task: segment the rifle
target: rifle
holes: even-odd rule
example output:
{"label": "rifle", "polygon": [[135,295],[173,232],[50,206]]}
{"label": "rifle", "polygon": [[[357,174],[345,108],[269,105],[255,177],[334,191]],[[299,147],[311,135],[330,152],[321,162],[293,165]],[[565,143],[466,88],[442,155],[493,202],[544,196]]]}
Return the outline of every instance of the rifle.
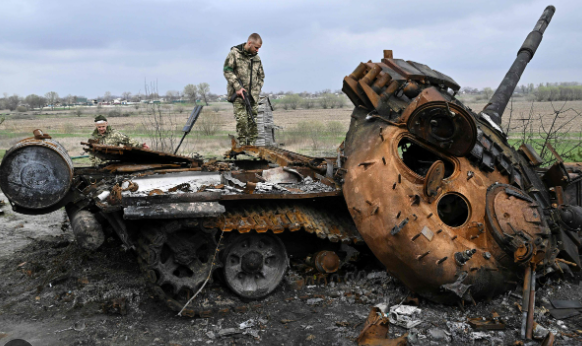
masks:
{"label": "rifle", "polygon": [[[247,90],[243,90],[243,101],[244,101],[247,113],[247,120],[254,125],[256,125],[255,118],[254,120],[252,108],[250,101],[252,97],[245,91]],[[232,103],[233,103],[238,95],[235,92],[228,101]],[[241,86],[242,87],[243,86],[242,82],[240,78],[237,78],[237,80]]]}

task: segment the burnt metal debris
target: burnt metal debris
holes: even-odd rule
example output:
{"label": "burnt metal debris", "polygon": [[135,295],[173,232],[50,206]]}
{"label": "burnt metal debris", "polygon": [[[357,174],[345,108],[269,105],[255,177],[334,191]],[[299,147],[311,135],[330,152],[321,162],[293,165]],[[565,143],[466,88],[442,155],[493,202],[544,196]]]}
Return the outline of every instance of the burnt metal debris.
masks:
{"label": "burnt metal debris", "polygon": [[[102,244],[106,234],[113,233],[138,253],[141,268],[157,293],[176,311],[202,284],[209,271],[222,271],[227,287],[245,299],[265,297],[279,285],[290,262],[289,257],[301,259],[323,281],[340,276],[343,266],[354,258],[352,249],[369,250],[389,271],[419,296],[441,303],[458,304],[504,292],[525,276],[523,300],[523,334],[532,337],[535,278],[580,270],[579,248],[582,225],[582,173],[578,164],[565,164],[555,151],[556,163],[547,169],[533,147],[524,144],[515,151],[499,125],[506,105],[528,61],[532,58],[555,9],[549,5],[519,51],[517,59],[484,111],[476,113],[454,98],[460,87],[452,78],[423,64],[396,58],[387,49],[381,62],[360,63],[343,81],[343,90],[354,104],[350,127],[336,157],[311,157],[272,146],[239,145],[234,138],[224,160],[205,160],[137,148],[107,146],[89,142],[84,144],[85,150],[109,161],[105,166],[75,168],[63,147],[41,131],[17,144],[7,152],[0,167],[0,186],[16,212],[40,215],[65,206],[80,246],[94,250]],[[194,310],[186,310],[185,315],[202,315]],[[221,255],[213,262],[217,250]]]}

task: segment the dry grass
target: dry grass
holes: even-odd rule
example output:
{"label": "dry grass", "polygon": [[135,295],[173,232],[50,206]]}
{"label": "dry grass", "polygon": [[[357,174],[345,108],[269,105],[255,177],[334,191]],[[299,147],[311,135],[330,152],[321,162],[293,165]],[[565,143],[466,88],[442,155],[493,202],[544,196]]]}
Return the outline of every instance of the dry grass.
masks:
{"label": "dry grass", "polygon": [[[275,109],[274,114],[274,122],[284,129],[278,132],[277,141],[283,143],[286,149],[316,156],[334,156],[337,147],[343,139],[350,122],[351,106],[339,109],[307,109],[291,110]],[[7,149],[19,140],[30,136],[33,130],[39,128],[52,135],[63,144],[72,157],[83,153],[79,143],[86,140],[94,129],[93,118],[96,108],[84,109],[81,118],[75,115],[73,111],[50,115],[37,115],[29,119],[14,119],[10,117],[0,126],[0,150]],[[232,112],[232,106],[228,103],[219,103],[209,110],[215,123],[217,132],[211,135],[205,135],[199,125],[195,126],[180,148],[180,153],[186,155],[197,152],[205,156],[221,156],[230,146],[229,134],[235,134],[235,122]],[[155,122],[145,105],[136,110],[130,106],[123,109],[132,112],[131,117],[118,117],[109,119],[110,124],[117,129],[129,135],[142,138],[147,141],[151,131],[151,124]],[[509,104],[503,118],[505,130],[511,112],[513,133],[512,138],[519,136],[519,129],[515,129],[523,119],[529,118],[532,102],[520,101],[513,104],[513,112]],[[541,114],[541,120],[534,120],[533,127],[549,126],[554,116],[554,108],[562,108],[563,102],[535,102],[532,107],[536,119]],[[190,112],[189,108],[180,113],[176,107],[162,108],[163,114],[172,114],[172,121],[168,121],[160,125],[163,130],[176,132],[176,138],[181,138],[181,128],[186,121]],[[577,117],[560,131],[564,132],[582,132],[582,117]],[[477,112],[483,109],[485,101],[465,100],[465,104]],[[569,101],[563,110],[570,108],[582,112],[582,101]],[[315,129],[323,129],[317,133],[312,133]],[[106,113],[106,106],[99,112]],[[558,118],[558,123],[566,121]]]}
{"label": "dry grass", "polygon": [[[511,116],[512,122],[510,133],[521,131],[516,127],[528,121],[531,110],[533,118],[532,128],[549,127],[554,119],[555,111],[562,110],[564,116],[557,120],[557,125],[561,126],[573,116],[575,115],[574,111],[582,112],[582,101],[554,102],[536,102],[518,101],[520,102],[509,103],[504,113],[502,120],[502,128],[505,130]],[[571,122],[559,132],[580,132],[582,128],[582,117],[577,117],[577,119]],[[466,102],[465,105],[469,106],[474,112],[480,112],[486,106],[486,102],[483,101],[479,102]]]}

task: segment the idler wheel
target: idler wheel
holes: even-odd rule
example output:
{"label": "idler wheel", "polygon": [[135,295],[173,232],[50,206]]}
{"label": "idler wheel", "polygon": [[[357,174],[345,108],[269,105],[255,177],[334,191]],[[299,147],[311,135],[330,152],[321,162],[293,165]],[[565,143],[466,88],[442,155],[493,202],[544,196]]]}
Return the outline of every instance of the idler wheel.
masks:
{"label": "idler wheel", "polygon": [[280,239],[274,235],[270,234],[264,234],[248,233],[246,234],[235,234],[228,240],[228,244],[223,253],[224,272],[224,276],[226,283],[230,289],[242,298],[251,299],[258,299],[268,295],[275,290],[282,280],[287,268],[289,264],[287,253],[284,245]]}

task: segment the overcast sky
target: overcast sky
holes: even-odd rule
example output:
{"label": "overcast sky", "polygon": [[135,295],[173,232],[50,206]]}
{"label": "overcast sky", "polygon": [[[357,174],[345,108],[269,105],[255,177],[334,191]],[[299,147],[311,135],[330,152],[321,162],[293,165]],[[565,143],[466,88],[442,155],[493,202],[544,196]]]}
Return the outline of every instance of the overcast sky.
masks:
{"label": "overcast sky", "polygon": [[556,12],[538,50],[519,83],[582,81],[582,0],[537,1],[522,0],[452,1],[421,0],[395,1],[243,1],[200,1],[182,0],[98,1],[0,0],[0,91],[22,96],[56,91],[62,96],[69,94],[97,97],[109,91],[116,96],[127,90],[134,94],[144,90],[144,79],[158,81],[160,95],[169,90],[182,90],[186,84],[208,82],[213,93],[222,94],[227,91],[221,67],[230,48],[245,41],[250,33],[258,32],[264,40],[260,53],[266,75],[264,91],[314,91],[341,88],[343,77],[351,72],[361,61],[380,61],[384,49],[392,49],[396,58],[421,62],[450,76],[462,86],[496,87],[513,61],[517,51],[547,5],[554,4]]}

